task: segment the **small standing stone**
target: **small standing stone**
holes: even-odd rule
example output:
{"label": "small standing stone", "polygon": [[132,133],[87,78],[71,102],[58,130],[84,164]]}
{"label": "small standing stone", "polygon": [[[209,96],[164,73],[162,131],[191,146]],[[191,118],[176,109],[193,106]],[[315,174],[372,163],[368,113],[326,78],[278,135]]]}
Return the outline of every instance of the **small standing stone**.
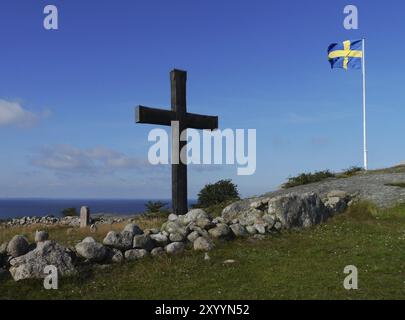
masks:
{"label": "small standing stone", "polygon": [[38,231],[37,229],[35,236],[35,241],[36,243],[43,242],[47,240],[48,240],[49,236],[48,232],[44,231]]}
{"label": "small standing stone", "polygon": [[89,226],[90,222],[90,210],[88,207],[84,206],[83,206],[80,211],[80,228],[84,228]]}

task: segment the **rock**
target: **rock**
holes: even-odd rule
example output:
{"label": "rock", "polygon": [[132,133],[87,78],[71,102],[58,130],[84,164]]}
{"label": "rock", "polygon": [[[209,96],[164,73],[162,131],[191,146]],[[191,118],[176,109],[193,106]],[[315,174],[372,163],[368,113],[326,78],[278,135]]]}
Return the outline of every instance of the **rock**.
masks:
{"label": "rock", "polygon": [[347,209],[352,198],[347,192],[338,190],[330,191],[327,195],[327,199],[323,200],[326,207],[330,209],[333,213],[340,213],[346,210]]}
{"label": "rock", "polygon": [[27,240],[24,236],[19,235],[15,235],[12,239],[8,244],[7,249],[7,254],[13,257],[13,258],[21,256],[27,253],[29,249],[29,244]]}
{"label": "rock", "polygon": [[192,209],[186,214],[182,216],[178,216],[178,220],[181,224],[185,226],[200,219],[207,219],[211,221],[212,220],[210,216],[204,210],[200,209]]}
{"label": "rock", "polygon": [[88,207],[84,206],[82,206],[80,212],[80,228],[84,228],[88,226],[90,223],[90,210]]}
{"label": "rock", "polygon": [[253,226],[246,226],[246,230],[249,235],[253,235],[257,234],[257,229]]}
{"label": "rock", "polygon": [[121,263],[124,261],[124,257],[123,253],[119,250],[114,248],[111,248],[108,253],[108,260],[113,263]]}
{"label": "rock", "polygon": [[144,233],[143,231],[138,225],[131,223],[132,224],[128,224],[124,227],[123,232],[128,232],[132,233],[133,236],[138,235],[142,235]]}
{"label": "rock", "polygon": [[275,223],[274,228],[276,231],[280,231],[282,228],[282,226],[281,221],[280,223],[279,221]]}
{"label": "rock", "polygon": [[103,244],[109,247],[115,248],[121,250],[128,250],[132,248],[133,246],[133,236],[132,232],[128,231],[124,231],[120,233],[118,233],[114,231],[110,231],[106,236],[103,241]]}
{"label": "rock", "polygon": [[325,206],[330,209],[333,213],[338,213],[342,212],[347,209],[348,205],[348,202],[344,199],[343,199],[336,197],[331,197],[333,198],[328,198],[325,202]]}
{"label": "rock", "polygon": [[154,248],[156,247],[155,243],[151,238],[149,235],[136,235],[133,240],[133,248],[136,249],[144,249],[148,251],[150,251]]}
{"label": "rock", "polygon": [[349,192],[348,194],[347,192],[340,190],[332,190],[327,194],[327,198],[339,198],[343,199],[350,198]]}
{"label": "rock", "polygon": [[89,236],[82,240],[83,243],[96,243],[96,240],[92,237]]}
{"label": "rock", "polygon": [[184,235],[183,235],[179,233],[174,233],[170,234],[169,238],[171,242],[181,242],[185,240],[185,239]]}
{"label": "rock", "polygon": [[167,236],[161,233],[156,233],[158,234],[154,234],[150,235],[150,237],[155,243],[158,247],[165,247],[169,242],[169,240]]}
{"label": "rock", "polygon": [[178,219],[178,215],[172,213],[172,215],[171,213],[168,217],[168,221],[176,221]]}
{"label": "rock", "polygon": [[177,233],[184,235],[182,236],[187,236],[187,229],[183,226],[177,221],[169,221],[164,224],[163,223],[162,229],[168,233],[168,234]]}
{"label": "rock", "polygon": [[97,225],[96,224],[92,224],[90,227],[90,231],[93,233],[96,233],[97,231]]}
{"label": "rock", "polygon": [[166,246],[165,249],[168,254],[178,254],[184,251],[185,247],[184,243],[182,242],[173,242]]}
{"label": "rock", "polygon": [[262,224],[255,224],[254,227],[257,231],[258,233],[263,235],[266,234],[266,225]]}
{"label": "rock", "polygon": [[226,222],[230,222],[235,219],[238,219],[241,213],[243,212],[247,212],[251,209],[250,206],[250,202],[248,201],[239,201],[230,205],[223,209],[221,216]]}
{"label": "rock", "polygon": [[200,232],[194,231],[190,233],[187,237],[188,241],[192,242],[192,243],[198,238],[201,236],[199,233]]}
{"label": "rock", "polygon": [[125,253],[125,259],[129,261],[139,260],[140,259],[144,258],[149,255],[148,251],[147,251],[144,249],[130,249],[132,250],[127,250]]}
{"label": "rock", "polygon": [[309,227],[320,223],[326,220],[330,215],[330,210],[326,208],[318,195],[313,193],[307,193],[302,195],[294,194],[290,194],[274,198],[269,201],[269,208],[268,210],[270,215],[274,215],[281,223],[283,227],[287,229],[296,228]]}
{"label": "rock", "polygon": [[228,223],[228,221],[225,221],[225,219],[221,217],[216,217],[216,218],[212,220],[213,224],[216,224],[214,225],[221,223]]}
{"label": "rock", "polygon": [[236,260],[228,259],[229,260],[225,260],[223,263],[227,265],[231,264],[235,264],[236,262]]}
{"label": "rock", "polygon": [[210,219],[205,218],[201,218],[199,219],[198,219],[193,223],[197,226],[202,229],[208,230],[216,226],[215,225]]}
{"label": "rock", "polygon": [[267,228],[269,229],[273,228],[273,227],[275,223],[275,217],[271,215],[267,214],[266,214],[262,216],[263,221],[264,221],[266,225],[267,223]]}
{"label": "rock", "polygon": [[238,223],[230,225],[230,228],[235,236],[238,237],[244,237],[248,235],[248,233],[244,227]]}
{"label": "rock", "polygon": [[46,266],[51,265],[55,266],[58,270],[58,276],[68,276],[76,273],[76,270],[73,264],[72,258],[65,248],[61,246],[54,241],[46,241],[38,243],[38,244],[35,250],[31,251],[25,255],[15,258],[10,261],[11,266],[10,269],[10,273],[15,281],[34,278],[45,278],[44,270]]}
{"label": "rock", "polygon": [[47,241],[49,237],[49,236],[48,232],[44,231],[36,231],[35,237],[35,241],[36,243],[41,242]]}
{"label": "rock", "polygon": [[0,255],[5,255],[7,254],[7,250],[8,242],[5,242],[1,244],[0,247]]}
{"label": "rock", "polygon": [[214,246],[211,240],[207,239],[203,237],[199,237],[194,241],[193,246],[194,250],[199,251],[208,251],[212,250]]}
{"label": "rock", "polygon": [[267,211],[268,205],[268,201],[269,203],[270,198],[263,198],[261,199],[255,200],[254,202],[250,203],[250,207],[253,209],[259,210],[262,211]]}
{"label": "rock", "polygon": [[164,254],[164,249],[161,247],[157,247],[155,248],[151,251],[151,255],[155,257]]}
{"label": "rock", "polygon": [[76,251],[79,256],[88,260],[91,262],[101,262],[105,259],[106,259],[108,252],[106,247],[101,244],[96,242],[93,238],[89,237],[84,240],[75,246]]}
{"label": "rock", "polygon": [[213,238],[227,240],[231,239],[233,236],[233,234],[230,228],[225,224],[217,224],[217,226],[215,228],[211,229],[208,231],[209,233]]}
{"label": "rock", "polygon": [[204,259],[205,261],[209,261],[210,259],[210,257],[208,253],[206,252],[204,255]]}

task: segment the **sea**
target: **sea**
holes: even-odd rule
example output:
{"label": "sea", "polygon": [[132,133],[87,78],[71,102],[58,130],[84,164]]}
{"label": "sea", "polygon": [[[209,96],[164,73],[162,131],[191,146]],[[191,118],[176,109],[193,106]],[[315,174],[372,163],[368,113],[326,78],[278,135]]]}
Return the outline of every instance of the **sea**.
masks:
{"label": "sea", "polygon": [[[79,211],[82,206],[89,206],[91,214],[104,214],[121,216],[128,215],[132,215],[144,213],[146,210],[145,204],[149,201],[160,201],[167,204],[166,208],[171,208],[171,201],[166,199],[41,199],[37,198],[33,199],[18,199],[14,198],[12,199],[0,199],[0,219],[19,218],[26,216],[33,216],[40,217],[50,215],[57,217],[60,217],[63,210],[67,208],[75,208]],[[193,199],[190,203],[190,205],[197,203]]]}

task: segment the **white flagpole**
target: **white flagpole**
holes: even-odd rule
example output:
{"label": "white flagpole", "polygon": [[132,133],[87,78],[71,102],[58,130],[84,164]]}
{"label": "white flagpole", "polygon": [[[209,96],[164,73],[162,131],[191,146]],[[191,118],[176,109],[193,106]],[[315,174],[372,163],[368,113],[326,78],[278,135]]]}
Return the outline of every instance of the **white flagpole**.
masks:
{"label": "white flagpole", "polygon": [[367,136],[366,115],[366,74],[365,53],[365,40],[363,37],[362,42],[362,50],[363,54],[362,61],[362,66],[363,86],[363,136],[364,156],[364,168],[367,172],[368,168],[368,157],[367,140]]}

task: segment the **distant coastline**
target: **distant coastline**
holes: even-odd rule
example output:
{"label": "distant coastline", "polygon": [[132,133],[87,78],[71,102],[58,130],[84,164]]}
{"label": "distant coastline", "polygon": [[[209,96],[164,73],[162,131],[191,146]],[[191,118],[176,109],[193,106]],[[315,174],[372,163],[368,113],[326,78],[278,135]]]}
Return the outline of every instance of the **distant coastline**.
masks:
{"label": "distant coastline", "polygon": [[[0,219],[19,218],[26,216],[34,216],[41,217],[49,215],[60,217],[62,209],[71,208],[75,208],[80,209],[81,206],[88,206],[93,214],[115,215],[120,216],[141,214],[145,212],[145,204],[149,201],[161,201],[168,204],[167,207],[171,208],[171,200],[165,199],[58,199],[36,198],[0,198]],[[191,205],[197,202],[194,200],[190,200],[190,205]]]}

